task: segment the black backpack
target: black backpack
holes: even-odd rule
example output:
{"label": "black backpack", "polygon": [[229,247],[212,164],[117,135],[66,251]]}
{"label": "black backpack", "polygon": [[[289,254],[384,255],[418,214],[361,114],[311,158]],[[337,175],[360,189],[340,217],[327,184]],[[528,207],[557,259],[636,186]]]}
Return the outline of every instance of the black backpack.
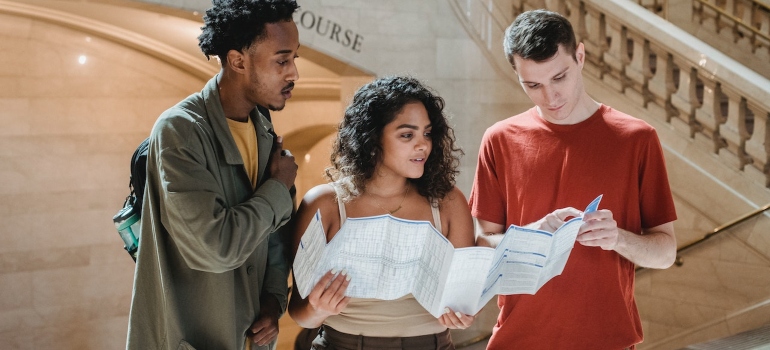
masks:
{"label": "black backpack", "polygon": [[[147,174],[146,168],[149,145],[149,137],[141,142],[135,151],[131,159],[130,168],[130,178],[129,185],[130,193],[124,202],[123,207],[112,219],[124,244],[124,248],[135,261],[136,261],[140,236],[142,204]],[[271,117],[268,109],[257,105],[258,111],[270,121]],[[293,199],[296,191],[293,185],[290,191]],[[274,132],[270,130],[271,134],[275,137],[277,137]]]}
{"label": "black backpack", "polygon": [[141,219],[141,214],[146,177],[146,169],[147,157],[149,146],[149,138],[145,138],[140,144],[135,151],[131,159],[130,168],[130,177],[129,186],[130,192],[125,201],[122,209],[113,217],[113,221],[124,244],[124,248],[135,261],[138,249],[138,244],[140,235]]}

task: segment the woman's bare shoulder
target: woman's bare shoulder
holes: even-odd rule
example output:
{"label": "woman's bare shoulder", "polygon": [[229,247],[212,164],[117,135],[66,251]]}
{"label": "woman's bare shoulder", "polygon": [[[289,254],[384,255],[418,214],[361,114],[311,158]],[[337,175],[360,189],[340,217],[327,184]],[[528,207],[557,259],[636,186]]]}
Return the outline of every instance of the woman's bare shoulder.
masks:
{"label": "woman's bare shoulder", "polygon": [[323,202],[331,200],[336,202],[336,193],[334,187],[330,182],[325,184],[317,185],[306,192],[303,198],[303,202],[310,204],[311,203]]}
{"label": "woman's bare shoulder", "polygon": [[468,208],[468,203],[466,197],[462,191],[456,186],[450,191],[450,192],[445,195],[446,196],[439,201],[439,207],[443,214],[445,210],[450,213],[463,208]]}
{"label": "woman's bare shoulder", "polygon": [[317,185],[306,192],[299,207],[300,212],[312,211],[314,213],[320,209],[322,213],[322,215],[332,211],[336,211],[337,205],[337,194],[332,184],[328,183],[327,184]]}
{"label": "woman's bare shoulder", "polygon": [[442,223],[446,229],[447,237],[456,248],[465,247],[474,245],[474,233],[473,222],[466,198],[462,191],[455,186],[439,203]]}

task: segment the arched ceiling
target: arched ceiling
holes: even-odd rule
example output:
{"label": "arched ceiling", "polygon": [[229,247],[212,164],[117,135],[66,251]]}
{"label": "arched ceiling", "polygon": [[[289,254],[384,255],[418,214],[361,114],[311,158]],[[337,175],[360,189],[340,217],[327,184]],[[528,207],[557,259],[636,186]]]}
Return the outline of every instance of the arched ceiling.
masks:
{"label": "arched ceiling", "polygon": [[[25,0],[14,1],[0,0],[0,12],[20,15],[52,22],[113,40],[166,61],[203,79],[207,79],[219,71],[219,65],[216,59],[207,60],[198,47],[197,39],[202,25],[201,14],[137,2],[100,0],[92,1],[50,0]],[[370,74],[302,45],[297,63],[301,76],[295,88],[295,99],[340,99],[340,78],[347,76],[365,76]]]}

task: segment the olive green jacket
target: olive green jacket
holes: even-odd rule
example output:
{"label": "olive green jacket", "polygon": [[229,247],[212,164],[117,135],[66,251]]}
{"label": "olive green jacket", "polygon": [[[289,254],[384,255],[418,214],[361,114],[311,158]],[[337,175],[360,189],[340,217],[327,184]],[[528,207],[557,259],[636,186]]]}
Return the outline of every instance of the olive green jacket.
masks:
{"label": "olive green jacket", "polygon": [[206,85],[201,92],[193,94],[161,115],[152,130],[147,165],[147,179],[142,216],[141,236],[137,261],[129,322],[127,349],[242,349],[248,329],[260,314],[260,296],[268,293],[275,296],[285,311],[288,290],[287,281],[289,268],[282,239],[288,242],[290,234],[275,231],[288,221],[293,210],[293,202],[288,189],[280,182],[265,175],[273,141],[272,124],[255,109],[250,114],[256,129],[259,152],[259,171],[258,188],[253,190],[243,164],[241,155],[231,135],[221,104],[215,76]]}

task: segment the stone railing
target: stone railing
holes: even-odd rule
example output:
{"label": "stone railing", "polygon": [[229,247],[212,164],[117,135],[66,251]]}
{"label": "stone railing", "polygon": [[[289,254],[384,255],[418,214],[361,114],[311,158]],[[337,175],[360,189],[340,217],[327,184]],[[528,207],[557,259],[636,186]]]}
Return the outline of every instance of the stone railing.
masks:
{"label": "stone railing", "polygon": [[692,0],[693,14],[693,20],[705,29],[730,40],[741,49],[761,58],[763,62],[770,64],[770,6],[755,0]]}
{"label": "stone railing", "polygon": [[[578,38],[586,47],[586,73],[594,76],[648,110],[651,116],[664,120],[690,137],[705,141],[700,143],[721,157],[725,163],[770,188],[770,127],[768,120],[770,113],[770,81],[639,5],[627,0],[577,0],[545,1],[537,4],[566,15],[573,24]],[[490,60],[499,66],[501,71],[510,76],[510,66],[501,53],[503,31],[510,21],[500,22],[491,19],[499,16],[491,0],[449,0],[458,16],[471,33],[486,33],[479,39],[490,52]],[[514,0],[511,5],[514,15],[533,6],[526,0]]]}
{"label": "stone railing", "polygon": [[492,0],[449,0],[449,4],[465,28],[479,47],[489,62],[493,62],[495,70],[502,76],[506,76],[517,84],[518,80],[510,65],[506,59],[503,53],[502,43],[505,29],[513,20],[512,16],[513,12],[510,7],[501,8],[500,1]]}
{"label": "stone railing", "polygon": [[664,18],[667,18],[667,12],[668,8],[667,4],[668,0],[632,0],[646,9]]}

